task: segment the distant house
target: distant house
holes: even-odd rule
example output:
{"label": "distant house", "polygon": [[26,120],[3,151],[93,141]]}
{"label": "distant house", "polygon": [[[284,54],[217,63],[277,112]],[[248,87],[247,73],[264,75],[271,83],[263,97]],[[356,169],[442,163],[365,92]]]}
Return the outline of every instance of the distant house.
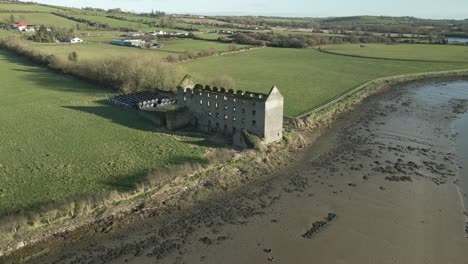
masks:
{"label": "distant house", "polygon": [[228,30],[227,30],[217,30],[216,33],[219,34],[231,34],[235,32]]}
{"label": "distant house", "polygon": [[[27,31],[39,31],[41,27],[40,25],[36,25],[28,27],[30,29]],[[51,29],[50,28],[46,28],[47,33],[48,32],[51,32]]]}
{"label": "distant house", "polygon": [[25,22],[18,22],[12,25],[12,29],[13,29],[23,32],[29,29],[30,28],[34,28],[34,26]]}
{"label": "distant house", "polygon": [[35,32],[36,30],[37,29],[33,26],[29,27],[28,27],[22,31],[26,32]]}
{"label": "distant house", "polygon": [[75,37],[76,38],[68,38],[64,41],[67,43],[75,44],[78,43],[83,43],[83,40],[79,38]]}
{"label": "distant house", "polygon": [[111,44],[120,46],[124,46],[125,45],[123,40],[121,40],[115,39],[117,40],[112,40]]}
{"label": "distant house", "polygon": [[136,39],[134,40],[130,39],[128,40],[113,40],[111,43],[111,44],[120,46],[135,47],[142,47],[144,46],[146,42],[144,40],[140,40]]}
{"label": "distant house", "polygon": [[144,35],[143,33],[139,32],[127,32],[126,35],[128,37],[139,37]]}
{"label": "distant house", "polygon": [[147,43],[143,40],[139,40],[137,39],[135,40],[124,40],[124,46],[133,47],[144,47],[144,44]]}
{"label": "distant house", "polygon": [[180,37],[183,36],[187,37],[189,34],[189,33],[174,32],[170,32],[169,34],[168,32],[169,36],[176,36]]}
{"label": "distant house", "polygon": [[167,32],[161,31],[154,31],[149,33],[151,34],[149,35],[156,36],[162,36],[167,35]]}

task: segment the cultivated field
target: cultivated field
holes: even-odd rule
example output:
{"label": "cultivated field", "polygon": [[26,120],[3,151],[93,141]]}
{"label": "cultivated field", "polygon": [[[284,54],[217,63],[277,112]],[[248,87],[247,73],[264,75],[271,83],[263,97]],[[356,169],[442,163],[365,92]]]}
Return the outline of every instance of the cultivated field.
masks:
{"label": "cultivated field", "polygon": [[107,17],[103,15],[96,15],[76,14],[71,15],[76,18],[88,20],[87,21],[95,22],[103,24],[107,24],[113,27],[118,28],[126,28],[136,30],[149,31],[158,29],[155,27],[150,27],[149,25],[142,23],[121,20]]}
{"label": "cultivated field", "polygon": [[13,15],[16,21],[23,21],[31,24],[38,25],[57,26],[61,27],[76,28],[77,24],[79,24],[84,28],[86,24],[79,23],[53,14],[45,13],[0,13],[0,20],[7,21],[9,20],[11,15]]}
{"label": "cultivated field", "polygon": [[[239,89],[261,92],[268,92],[272,85],[277,85],[280,90],[285,97],[285,115],[296,116],[308,110],[316,107],[343,93],[368,81],[376,78],[402,74],[468,68],[468,62],[460,64],[458,59],[454,59],[454,63],[437,63],[366,59],[325,54],[311,49],[295,49],[265,48],[239,54],[208,58],[191,62],[184,64],[188,72],[197,78],[204,79],[225,75],[233,77],[237,82]],[[465,50],[454,46],[452,52],[459,52],[461,57]]]}
{"label": "cultivated field", "polygon": [[[97,38],[90,38],[91,42],[84,44],[77,44],[73,45],[67,44],[46,44],[30,42],[28,43],[35,48],[45,52],[51,54],[67,59],[70,52],[75,51],[79,54],[79,59],[88,59],[90,60],[100,58],[124,56],[151,56],[155,58],[163,59],[170,55],[177,55],[187,50],[200,51],[212,48],[216,49],[219,52],[229,51],[230,47],[230,44],[215,42],[195,40],[181,40],[161,41],[163,47],[159,49],[142,49],[131,47],[124,47],[108,44],[107,42],[120,37],[99,37]],[[245,45],[238,45],[238,47],[245,47]]]}
{"label": "cultivated field", "polygon": [[229,35],[226,35],[214,33],[195,33],[196,36],[203,39],[212,40],[216,40],[221,37],[229,38]]}
{"label": "cultivated field", "polygon": [[[220,52],[230,51],[230,44],[223,43],[219,42],[208,41],[194,40],[188,39],[186,40],[160,41],[164,46],[159,50],[179,53],[183,52],[187,50],[193,50],[198,51],[205,50],[209,48],[213,48]],[[240,48],[249,46],[247,45],[236,45]]]}
{"label": "cultivated field", "polygon": [[415,60],[440,61],[461,62],[468,62],[468,46],[438,45],[406,44],[391,45],[379,44],[343,44],[341,45],[330,45],[323,47],[323,49],[329,51],[337,53],[379,58],[404,59]]}
{"label": "cultivated field", "polygon": [[62,44],[58,45],[52,44],[30,44],[35,48],[40,50],[48,54],[53,54],[62,58],[67,59],[69,54],[74,51],[78,52],[79,60],[90,60],[106,58],[135,56],[150,56],[156,59],[163,59],[169,55],[178,55],[174,53],[150,49],[141,49],[133,47],[125,47],[113,45],[105,43],[100,44],[91,42],[93,43],[81,44]]}
{"label": "cultivated field", "polygon": [[15,12],[13,11],[26,12],[53,12],[58,10],[57,8],[40,5],[32,4],[16,4],[4,3],[0,3],[0,10],[6,12],[4,11],[8,11]]}
{"label": "cultivated field", "polygon": [[0,76],[2,80],[0,93],[0,214],[38,206],[54,201],[59,201],[71,196],[91,194],[105,190],[128,190],[147,173],[153,170],[185,162],[202,163],[206,161],[202,156],[206,150],[204,139],[175,136],[162,133],[154,133],[154,126],[134,112],[100,103],[113,93],[73,79],[56,74],[42,68],[31,65],[27,61],[4,51],[0,51]]}

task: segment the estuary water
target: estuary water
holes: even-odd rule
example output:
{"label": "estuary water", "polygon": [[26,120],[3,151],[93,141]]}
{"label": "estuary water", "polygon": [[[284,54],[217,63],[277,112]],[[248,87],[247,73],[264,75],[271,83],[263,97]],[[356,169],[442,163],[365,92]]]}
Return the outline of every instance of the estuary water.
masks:
{"label": "estuary water", "polygon": [[450,37],[447,38],[449,43],[468,43],[468,38],[451,37]]}
{"label": "estuary water", "polygon": [[[465,113],[456,121],[455,126],[456,132],[458,133],[455,140],[455,148],[456,146],[458,160],[461,166],[459,171],[460,175],[460,185],[462,189],[462,193],[464,201],[465,206],[468,206],[468,113]],[[468,86],[467,88],[467,94],[468,92]]]}

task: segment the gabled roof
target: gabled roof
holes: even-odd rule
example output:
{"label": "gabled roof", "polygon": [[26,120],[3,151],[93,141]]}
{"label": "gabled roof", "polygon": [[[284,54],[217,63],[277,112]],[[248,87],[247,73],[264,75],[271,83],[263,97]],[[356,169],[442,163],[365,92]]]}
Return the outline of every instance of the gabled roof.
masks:
{"label": "gabled roof", "polygon": [[178,86],[178,87],[185,88],[192,88],[196,85],[195,84],[192,79],[192,77],[188,74],[186,74]]}
{"label": "gabled roof", "polygon": [[31,25],[25,22],[21,22],[23,21],[15,23],[15,26],[20,27],[27,26],[31,26]]}
{"label": "gabled roof", "polygon": [[268,95],[268,97],[267,101],[269,100],[280,99],[278,98],[283,98],[283,97],[279,90],[276,86],[273,86]]}

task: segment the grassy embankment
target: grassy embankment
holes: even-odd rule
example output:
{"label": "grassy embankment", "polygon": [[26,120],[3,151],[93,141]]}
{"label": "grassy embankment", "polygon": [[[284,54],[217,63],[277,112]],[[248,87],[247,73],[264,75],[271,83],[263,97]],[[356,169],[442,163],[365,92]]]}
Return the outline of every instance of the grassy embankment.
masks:
{"label": "grassy embankment", "polygon": [[[309,49],[288,49],[268,48],[252,51],[247,53],[210,58],[194,61],[184,64],[187,70],[192,76],[205,79],[211,76],[227,75],[233,77],[238,84],[239,89],[266,93],[273,85],[277,86],[285,97],[285,114],[292,116],[297,116],[321,105],[368,81],[381,77],[413,73],[417,73],[461,69],[468,69],[468,59],[461,63],[460,58],[468,58],[466,50],[453,46],[432,46],[427,47],[433,49],[433,53],[445,52],[451,54],[450,59],[454,62],[420,62],[388,60],[379,60],[339,56],[322,53]],[[426,52],[420,52],[419,57],[424,58]],[[426,47],[422,45],[418,45],[422,49]],[[399,46],[391,46],[399,50]],[[445,51],[438,51],[439,47]]]}
{"label": "grassy embankment", "polygon": [[323,47],[324,50],[340,54],[379,58],[390,59],[418,60],[433,61],[467,62],[468,62],[468,46],[438,45],[430,45],[408,44],[389,45],[381,44],[343,44],[341,45],[330,45]]}

